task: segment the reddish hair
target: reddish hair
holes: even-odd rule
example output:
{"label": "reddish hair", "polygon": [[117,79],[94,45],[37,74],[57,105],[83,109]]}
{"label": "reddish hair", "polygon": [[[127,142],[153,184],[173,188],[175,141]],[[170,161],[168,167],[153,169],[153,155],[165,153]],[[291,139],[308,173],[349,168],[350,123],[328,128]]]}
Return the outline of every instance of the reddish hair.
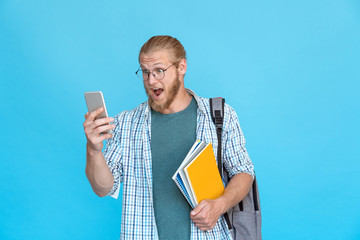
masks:
{"label": "reddish hair", "polygon": [[139,63],[140,61],[141,55],[146,54],[148,54],[155,51],[162,50],[166,50],[169,52],[169,56],[170,60],[178,65],[178,62],[183,59],[186,59],[186,54],[185,50],[183,46],[177,39],[170,36],[164,35],[160,35],[158,36],[154,36],[149,39],[142,47],[139,53]]}

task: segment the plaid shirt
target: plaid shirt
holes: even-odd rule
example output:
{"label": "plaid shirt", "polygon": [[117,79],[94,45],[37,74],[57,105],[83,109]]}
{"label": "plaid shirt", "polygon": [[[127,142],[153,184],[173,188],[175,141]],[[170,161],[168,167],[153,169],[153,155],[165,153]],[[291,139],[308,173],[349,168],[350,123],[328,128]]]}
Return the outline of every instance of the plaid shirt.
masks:
{"label": "plaid shirt", "polygon": [[[153,205],[151,144],[151,111],[147,101],[133,110],[122,112],[115,117],[115,128],[113,137],[108,140],[104,154],[108,166],[114,177],[114,184],[112,189],[108,195],[117,198],[119,194],[120,184],[122,181],[123,185],[122,220],[121,227],[121,239],[158,239],[157,229],[155,219]],[[253,165],[245,148],[245,140],[240,127],[236,113],[230,106],[226,104],[222,137],[222,158],[226,169],[230,177],[238,173],[244,172],[254,176]],[[198,105],[196,138],[203,141],[212,143],[215,156],[217,156],[217,138],[215,125],[211,120],[209,99],[198,97],[191,90],[187,90],[195,99]],[[210,231],[202,232],[191,220],[191,239],[232,239],[231,234],[227,227],[225,219],[221,215],[215,227]]]}

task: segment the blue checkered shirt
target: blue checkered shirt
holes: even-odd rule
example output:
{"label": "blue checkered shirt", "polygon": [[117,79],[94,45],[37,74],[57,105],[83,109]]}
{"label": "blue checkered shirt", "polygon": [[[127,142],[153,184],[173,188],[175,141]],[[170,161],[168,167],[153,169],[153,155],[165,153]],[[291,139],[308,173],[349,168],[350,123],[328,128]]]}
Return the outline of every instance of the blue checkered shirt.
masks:
{"label": "blue checkered shirt", "polygon": [[[117,199],[119,193],[120,183],[123,183],[122,219],[121,228],[121,239],[158,239],[157,229],[155,219],[153,205],[151,144],[151,110],[147,102],[132,110],[122,112],[116,116],[114,122],[115,126],[113,138],[109,139],[103,154],[106,160],[108,166],[114,177],[114,184],[112,190],[107,194]],[[236,113],[229,105],[225,104],[225,111],[222,138],[222,158],[226,169],[230,177],[238,173],[247,173],[254,176],[253,165],[249,157],[245,147],[245,141]],[[209,99],[196,96],[191,90],[187,89],[188,93],[194,96],[198,106],[197,115],[197,123],[196,138],[203,141],[212,143],[215,156],[217,156],[217,138],[215,125],[211,120]],[[231,233],[228,229],[225,219],[221,216],[216,225],[211,231],[204,232],[197,228],[191,220],[191,235],[190,239],[198,240],[207,239],[232,239]]]}

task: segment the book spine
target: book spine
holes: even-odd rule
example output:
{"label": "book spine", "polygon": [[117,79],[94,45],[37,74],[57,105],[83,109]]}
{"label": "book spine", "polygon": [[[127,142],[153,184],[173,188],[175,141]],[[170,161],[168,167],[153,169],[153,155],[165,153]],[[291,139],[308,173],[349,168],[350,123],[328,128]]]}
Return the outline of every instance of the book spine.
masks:
{"label": "book spine", "polygon": [[194,207],[189,198],[189,197],[185,192],[180,184],[179,184],[177,179],[173,179],[175,183],[179,189],[182,193],[185,198],[191,207],[191,208],[195,208]]}

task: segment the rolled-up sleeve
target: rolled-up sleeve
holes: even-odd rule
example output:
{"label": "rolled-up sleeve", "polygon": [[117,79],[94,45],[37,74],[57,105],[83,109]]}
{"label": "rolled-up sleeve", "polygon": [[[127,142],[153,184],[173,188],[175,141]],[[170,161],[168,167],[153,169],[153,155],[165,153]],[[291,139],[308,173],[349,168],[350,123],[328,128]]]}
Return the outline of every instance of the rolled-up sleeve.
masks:
{"label": "rolled-up sleeve", "polygon": [[120,119],[121,115],[120,114],[115,117],[114,122],[115,128],[113,131],[113,137],[107,141],[105,149],[103,152],[104,157],[107,164],[114,178],[114,182],[113,186],[111,190],[107,195],[117,199],[119,194],[120,187],[120,183],[123,181],[122,166],[121,162],[122,158],[121,153],[121,143],[120,139],[121,131],[121,123]]}
{"label": "rolled-up sleeve", "polygon": [[235,112],[231,107],[227,106],[229,111],[224,110],[230,115],[228,117],[229,121],[223,135],[227,134],[224,137],[225,142],[223,144],[224,150],[225,150],[223,154],[225,167],[228,173],[230,178],[235,175],[239,173],[246,173],[250,175],[254,178],[254,167],[252,162],[245,147],[245,139],[242,130],[241,130],[238,118]]}

